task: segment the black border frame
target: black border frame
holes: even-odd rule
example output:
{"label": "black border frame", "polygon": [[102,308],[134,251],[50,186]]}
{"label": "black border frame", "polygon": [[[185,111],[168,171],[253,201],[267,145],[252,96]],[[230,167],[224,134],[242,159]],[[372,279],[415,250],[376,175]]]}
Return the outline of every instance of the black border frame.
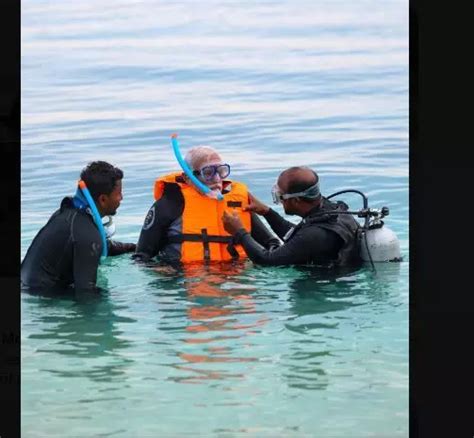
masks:
{"label": "black border frame", "polygon": [[410,437],[474,437],[474,384],[474,362],[472,358],[474,327],[474,296],[470,285],[474,243],[474,234],[469,231],[470,190],[473,186],[470,174],[473,165],[469,158],[472,145],[471,119],[472,111],[469,106],[474,96],[474,73],[472,65],[472,17],[466,10],[460,8],[460,3],[425,2],[410,0],[410,131],[410,323],[410,372],[409,376],[410,392]]}
{"label": "black border frame", "polygon": [[[460,2],[448,4],[410,0],[410,131],[410,421],[410,436],[415,437],[474,436],[473,402],[474,388],[474,362],[472,358],[474,326],[474,298],[470,275],[474,237],[469,227],[473,161],[469,159],[473,141],[471,103],[474,99],[474,71],[472,66],[472,19],[468,12],[460,9]],[[7,135],[1,138],[2,156],[7,159],[0,177],[8,192],[7,201],[3,200],[0,210],[1,231],[9,238],[3,247],[0,274],[2,298],[0,324],[1,347],[0,375],[7,370],[7,377],[0,381],[0,399],[2,406],[0,425],[0,437],[5,438],[20,436],[20,316],[19,265],[10,264],[20,257],[20,102],[10,97],[13,89],[20,97],[20,0],[2,0],[0,7],[1,52],[3,60],[0,76],[1,91],[0,108],[1,123],[8,123]]]}
{"label": "black border frame", "polygon": [[0,4],[0,55],[2,59],[0,66],[0,145],[3,165],[0,174],[2,201],[0,205],[0,227],[2,251],[0,257],[0,291],[2,295],[0,322],[0,399],[1,404],[0,425],[0,438],[8,438],[20,436],[20,294],[19,290],[20,252],[20,176],[21,101],[20,84],[21,79],[20,62],[20,0],[3,0]]}

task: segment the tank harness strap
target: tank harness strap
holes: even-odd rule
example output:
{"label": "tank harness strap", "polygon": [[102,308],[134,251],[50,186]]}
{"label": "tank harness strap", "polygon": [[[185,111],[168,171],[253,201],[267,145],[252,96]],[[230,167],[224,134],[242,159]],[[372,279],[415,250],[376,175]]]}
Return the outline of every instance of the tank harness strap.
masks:
{"label": "tank harness strap", "polygon": [[320,223],[326,222],[335,221],[338,214],[339,213],[333,212],[335,213],[329,212],[331,213],[322,213],[306,219],[305,223],[309,224]]}
{"label": "tank harness strap", "polygon": [[181,243],[186,241],[191,242],[203,242],[204,260],[210,260],[210,252],[209,243],[227,243],[227,250],[234,260],[236,260],[240,257],[238,253],[234,246],[233,236],[225,236],[211,235],[207,234],[207,229],[203,228],[199,234],[186,233],[168,237],[168,243]]}

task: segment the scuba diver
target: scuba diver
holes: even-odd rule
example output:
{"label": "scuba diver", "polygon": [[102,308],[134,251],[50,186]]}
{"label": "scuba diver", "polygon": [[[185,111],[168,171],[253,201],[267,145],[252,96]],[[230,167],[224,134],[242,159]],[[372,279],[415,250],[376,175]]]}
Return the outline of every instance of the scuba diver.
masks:
{"label": "scuba diver", "polygon": [[175,153],[184,172],[178,172],[159,177],[154,184],[154,203],[146,215],[133,258],[145,262],[157,256],[159,260],[169,264],[203,261],[227,261],[247,258],[246,253],[240,245],[235,245],[231,236],[225,231],[220,218],[225,211],[233,211],[239,218],[242,227],[257,242],[265,248],[281,245],[279,239],[272,235],[257,215],[245,210],[249,203],[249,194],[245,184],[227,179],[230,174],[230,165],[224,162],[218,152],[209,146],[197,146],[189,150],[183,161],[178,148],[175,134],[172,138]]}
{"label": "scuba diver", "polygon": [[[115,215],[122,199],[122,187],[123,171],[104,161],[96,161],[89,164],[81,171],[79,185],[74,197],[64,197],[59,208],[34,238],[21,265],[21,282],[23,288],[62,290],[73,284],[75,291],[96,292],[97,269],[100,261],[108,255],[113,256],[135,251],[136,245],[132,243],[125,243],[109,240],[113,233],[111,216]],[[103,219],[108,219],[108,237],[103,223]]]}
{"label": "scuba diver", "polygon": [[[397,261],[401,260],[398,240],[391,230],[382,228],[384,223],[380,219],[388,214],[388,208],[384,207],[381,211],[368,209],[367,198],[360,191],[348,190],[339,192],[327,197],[321,195],[318,174],[306,166],[290,167],[282,172],[272,190],[273,201],[277,204],[281,202],[286,214],[299,216],[303,219],[296,225],[286,220],[277,213],[250,194],[251,202],[247,209],[264,217],[272,229],[284,242],[280,247],[267,249],[258,244],[247,231],[238,216],[224,212],[222,218],[223,225],[226,231],[233,236],[236,243],[241,244],[250,259],[255,263],[265,265],[292,265],[311,264],[323,267],[346,266],[358,266],[364,261],[376,261]],[[357,192],[364,198],[364,209],[354,212],[348,210],[348,205],[341,201],[333,202],[329,199],[344,192]],[[365,217],[366,221],[363,227],[353,216]],[[376,219],[370,224],[369,217]]]}

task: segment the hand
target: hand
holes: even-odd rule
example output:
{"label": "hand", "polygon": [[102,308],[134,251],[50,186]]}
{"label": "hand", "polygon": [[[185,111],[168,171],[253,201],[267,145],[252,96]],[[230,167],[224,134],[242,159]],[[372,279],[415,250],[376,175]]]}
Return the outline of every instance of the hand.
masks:
{"label": "hand", "polygon": [[222,217],[222,220],[224,228],[229,234],[233,235],[237,233],[241,228],[244,228],[240,218],[236,212],[233,212],[233,214],[230,214],[225,211]]}
{"label": "hand", "polygon": [[249,205],[243,209],[246,211],[255,212],[256,214],[263,215],[267,214],[269,210],[269,207],[260,201],[256,198],[249,192],[248,194],[249,198]]}

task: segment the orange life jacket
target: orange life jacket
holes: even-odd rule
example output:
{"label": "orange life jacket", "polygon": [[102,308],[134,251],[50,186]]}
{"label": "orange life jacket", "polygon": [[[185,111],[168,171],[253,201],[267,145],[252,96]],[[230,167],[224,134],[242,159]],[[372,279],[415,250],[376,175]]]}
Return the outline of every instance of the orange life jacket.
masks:
{"label": "orange life jacket", "polygon": [[178,185],[184,198],[184,209],[182,217],[182,234],[177,236],[170,236],[168,240],[172,243],[181,242],[181,262],[188,262],[208,260],[217,261],[226,261],[241,258],[246,258],[247,256],[241,245],[233,245],[231,236],[225,230],[222,223],[222,218],[224,211],[230,212],[234,211],[238,213],[245,229],[250,232],[251,228],[251,214],[242,209],[248,205],[248,191],[245,184],[233,181],[231,183],[231,190],[227,193],[223,193],[223,200],[213,199],[201,193],[192,185],[186,183],[181,173],[172,173],[156,179],[154,186],[154,196],[155,200],[161,199],[166,183],[173,183]]}

